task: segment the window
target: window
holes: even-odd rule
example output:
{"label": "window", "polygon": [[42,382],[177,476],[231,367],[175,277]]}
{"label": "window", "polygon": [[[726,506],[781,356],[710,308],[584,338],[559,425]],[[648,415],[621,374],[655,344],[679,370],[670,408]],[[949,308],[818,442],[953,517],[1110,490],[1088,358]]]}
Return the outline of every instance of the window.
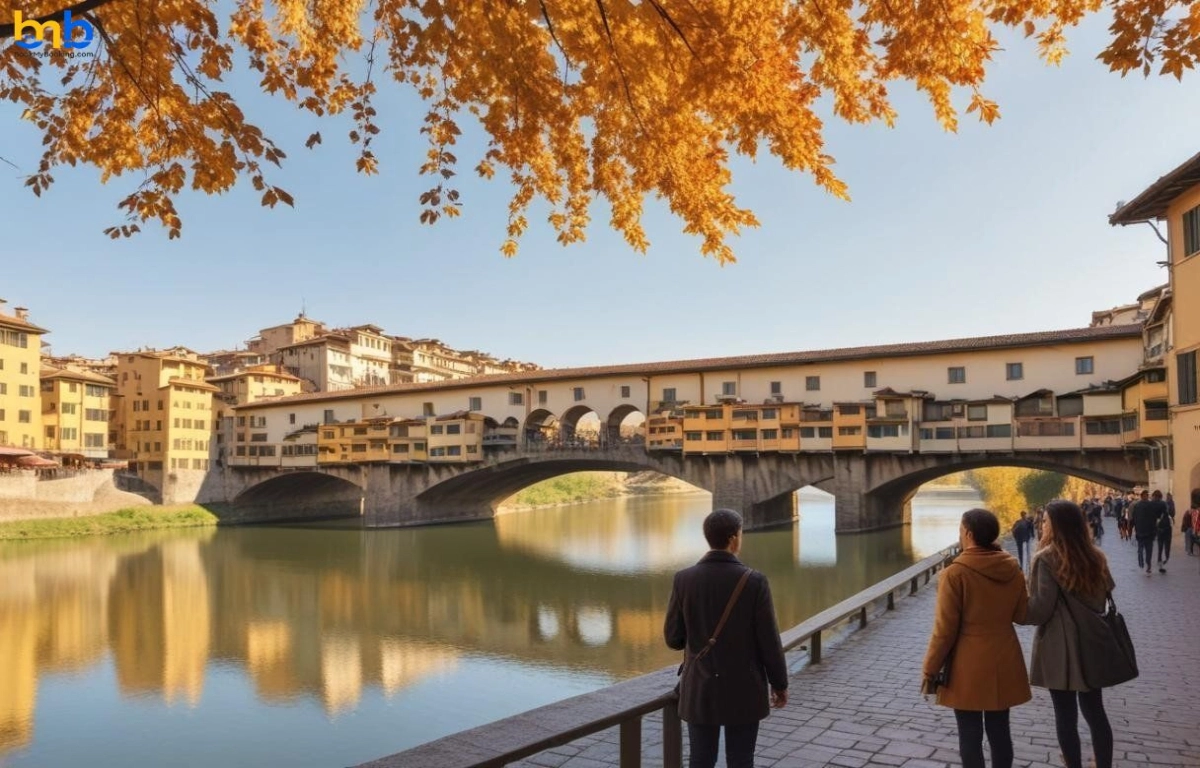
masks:
{"label": "window", "polygon": [[1182,218],[1183,240],[1183,256],[1187,257],[1200,252],[1200,206],[1196,206],[1183,214]]}
{"label": "window", "polygon": [[31,385],[19,385],[19,397],[35,397],[36,395],[35,388]]}
{"label": "window", "polygon": [[749,430],[734,430],[732,433],[732,438],[736,441],[757,441],[757,431],[752,429]]}
{"label": "window", "polygon": [[84,447],[89,448],[104,448],[106,444],[105,440],[107,436],[103,433],[84,433]]}
{"label": "window", "polygon": [[685,433],[685,440],[690,441],[701,441],[703,433],[698,431],[689,431]]}
{"label": "window", "polygon": [[736,381],[726,381],[722,383],[722,396],[737,396],[737,385]]}
{"label": "window", "polygon": [[1190,352],[1178,354],[1176,358],[1177,368],[1179,404],[1183,405],[1196,404],[1198,400],[1197,354],[1195,350]]}
{"label": "window", "polygon": [[864,372],[864,388],[875,388],[877,385],[877,375],[875,371]]}
{"label": "window", "polygon": [[444,425],[432,425],[429,430],[431,435],[440,435],[444,434]]}
{"label": "window", "polygon": [[431,402],[424,402],[423,405],[423,416],[430,417],[435,415],[434,404]]}
{"label": "window", "polygon": [[45,429],[45,436],[49,439],[53,439],[55,436],[55,426],[46,426]]}
{"label": "window", "polygon": [[7,395],[7,383],[0,382],[0,395]]}
{"label": "window", "polygon": [[393,453],[409,453],[409,445],[404,443],[397,443],[392,446]]}
{"label": "window", "polygon": [[958,437],[961,439],[984,438],[986,435],[986,431],[984,425],[977,425],[979,426],[958,427]]}
{"label": "window", "polygon": [[462,455],[462,446],[456,445],[452,445],[446,447],[446,452],[448,456],[458,456]]}
{"label": "window", "polygon": [[900,425],[894,424],[887,424],[885,425],[874,425],[868,426],[867,435],[872,438],[893,437],[900,437]]}
{"label": "window", "polygon": [[800,427],[799,430],[801,438],[811,439],[815,437],[816,433],[816,428],[812,427]]}
{"label": "window", "polygon": [[28,374],[28,363],[22,362],[20,365],[20,374]]}
{"label": "window", "polygon": [[961,384],[966,382],[966,378],[965,367],[959,366],[948,368],[948,383],[953,384]]}
{"label": "window", "polygon": [[1006,380],[1012,381],[1023,379],[1023,363],[1018,362],[1016,363],[1006,363]]}
{"label": "window", "polygon": [[665,402],[672,403],[676,402],[676,388],[664,388],[662,391],[662,401]]}
{"label": "window", "polygon": [[159,410],[163,410],[164,408],[164,401],[160,398],[157,402],[157,409]]}
{"label": "window", "polygon": [[781,434],[782,438],[786,440],[793,439],[796,437],[796,430],[793,428],[785,428],[781,430]]}
{"label": "window", "polygon": [[762,429],[761,432],[761,438],[764,440],[778,440],[778,429]]}
{"label": "window", "polygon": [[1089,375],[1094,373],[1094,358],[1090,356],[1085,357],[1079,357],[1075,358],[1075,373],[1078,375]]}
{"label": "window", "polygon": [[763,420],[773,420],[778,418],[778,410],[774,408],[765,408],[762,409],[760,418]]}
{"label": "window", "polygon": [[538,404],[543,405],[547,404],[548,400],[548,390],[538,390]]}
{"label": "window", "polygon": [[935,439],[955,439],[955,429],[952,427],[937,427],[935,430]]}
{"label": "window", "polygon": [[18,423],[31,423],[31,411],[27,410],[18,410]]}
{"label": "window", "polygon": [[620,386],[620,397],[626,399],[631,397],[631,387],[627,385]]}
{"label": "window", "polygon": [[723,414],[722,410],[718,409],[709,409],[704,412],[706,420],[717,420],[722,418]]}
{"label": "window", "polygon": [[705,433],[705,439],[708,441],[714,441],[712,442],[723,441],[725,438],[725,433],[721,431],[709,431]]}
{"label": "window", "polygon": [[573,387],[573,398],[575,402],[581,401],[585,399],[585,391],[583,387]]}
{"label": "window", "polygon": [[1008,438],[1012,436],[1011,425],[1009,424],[993,424],[986,427],[986,437],[991,438]]}
{"label": "window", "polygon": [[861,427],[853,426],[855,427],[838,427],[838,434],[841,436],[855,436],[861,434]]}
{"label": "window", "polygon": [[1149,383],[1158,383],[1166,381],[1166,371],[1163,369],[1151,369],[1146,371],[1145,381]]}
{"label": "window", "polygon": [[85,387],[85,395],[91,397],[106,397],[109,393],[107,388],[100,386],[91,384],[87,384]]}
{"label": "window", "polygon": [[987,421],[987,405],[968,405],[967,410],[967,418],[971,421]]}
{"label": "window", "polygon": [[481,397],[469,397],[468,406],[468,411],[482,411],[482,401]]}
{"label": "window", "polygon": [[509,392],[509,404],[512,406],[520,406],[524,404],[524,395],[520,392]]}
{"label": "window", "polygon": [[782,381],[771,381],[770,384],[770,395],[777,396],[782,394]]}
{"label": "window", "polygon": [[1088,435],[1116,435],[1121,433],[1121,425],[1119,417],[1110,419],[1094,420],[1085,422],[1085,433]]}
{"label": "window", "polygon": [[449,435],[454,435],[461,434],[462,430],[461,428],[461,424],[447,424],[446,427],[445,433]]}
{"label": "window", "polygon": [[818,427],[818,438],[832,438],[832,427]]}
{"label": "window", "polygon": [[289,424],[294,425],[296,422],[296,414],[294,413],[289,413]]}
{"label": "window", "polygon": [[73,415],[77,414],[77,404],[73,403],[61,403],[61,413],[68,415]]}
{"label": "window", "polygon": [[805,385],[806,391],[820,391],[820,376],[806,376]]}
{"label": "window", "polygon": [[108,411],[101,409],[96,409],[90,408],[85,410],[85,420],[91,421],[106,422],[108,421],[109,415]]}

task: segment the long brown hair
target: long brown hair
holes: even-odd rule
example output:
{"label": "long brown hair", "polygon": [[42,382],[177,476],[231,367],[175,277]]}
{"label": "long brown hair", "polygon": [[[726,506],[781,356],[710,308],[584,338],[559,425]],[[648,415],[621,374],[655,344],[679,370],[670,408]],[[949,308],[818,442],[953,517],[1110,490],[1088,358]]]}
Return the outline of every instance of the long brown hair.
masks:
{"label": "long brown hair", "polygon": [[1106,557],[1093,543],[1090,528],[1080,507],[1069,500],[1054,500],[1044,508],[1051,524],[1042,539],[1043,546],[1057,555],[1056,578],[1059,584],[1068,591],[1084,594],[1097,594],[1105,590]]}

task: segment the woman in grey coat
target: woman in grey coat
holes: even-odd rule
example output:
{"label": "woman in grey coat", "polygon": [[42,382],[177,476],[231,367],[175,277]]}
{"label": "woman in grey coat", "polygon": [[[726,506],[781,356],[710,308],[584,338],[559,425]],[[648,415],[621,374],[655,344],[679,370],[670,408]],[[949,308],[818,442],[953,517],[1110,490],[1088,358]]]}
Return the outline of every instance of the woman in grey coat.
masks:
{"label": "woman in grey coat", "polygon": [[1096,768],[1113,768],[1113,733],[1103,706],[1102,689],[1090,689],[1085,681],[1080,656],[1077,628],[1059,592],[1067,592],[1097,612],[1104,610],[1108,594],[1115,586],[1104,555],[1093,543],[1084,513],[1071,501],[1058,500],[1047,504],[1042,546],[1033,558],[1029,601],[1024,624],[1037,625],[1030,667],[1030,681],[1033,686],[1049,689],[1055,713],[1057,736],[1067,768],[1082,768],[1081,746],[1078,731],[1078,714],[1081,709],[1091,732]]}

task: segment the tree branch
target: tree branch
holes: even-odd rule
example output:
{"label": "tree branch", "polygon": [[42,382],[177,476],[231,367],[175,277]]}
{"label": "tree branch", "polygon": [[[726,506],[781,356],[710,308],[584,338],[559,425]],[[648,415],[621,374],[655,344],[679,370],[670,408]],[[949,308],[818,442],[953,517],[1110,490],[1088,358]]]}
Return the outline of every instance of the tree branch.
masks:
{"label": "tree branch", "polygon": [[[61,22],[67,12],[77,15],[93,10],[114,1],[115,0],[84,0],[74,5],[30,20],[39,22],[56,21]],[[0,24],[0,39],[13,37],[15,30],[15,24]]]}

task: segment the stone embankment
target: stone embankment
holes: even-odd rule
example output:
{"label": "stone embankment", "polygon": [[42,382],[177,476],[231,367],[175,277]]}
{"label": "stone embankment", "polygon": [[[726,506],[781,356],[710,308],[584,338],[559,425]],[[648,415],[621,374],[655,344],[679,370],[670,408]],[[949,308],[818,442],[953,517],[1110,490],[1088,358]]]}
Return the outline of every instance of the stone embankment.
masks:
{"label": "stone embankment", "polygon": [[114,483],[113,470],[62,470],[59,475],[49,479],[40,479],[34,470],[15,470],[0,473],[0,520],[6,521],[71,517],[100,514],[118,510],[152,505],[151,501],[143,496],[119,490]]}

